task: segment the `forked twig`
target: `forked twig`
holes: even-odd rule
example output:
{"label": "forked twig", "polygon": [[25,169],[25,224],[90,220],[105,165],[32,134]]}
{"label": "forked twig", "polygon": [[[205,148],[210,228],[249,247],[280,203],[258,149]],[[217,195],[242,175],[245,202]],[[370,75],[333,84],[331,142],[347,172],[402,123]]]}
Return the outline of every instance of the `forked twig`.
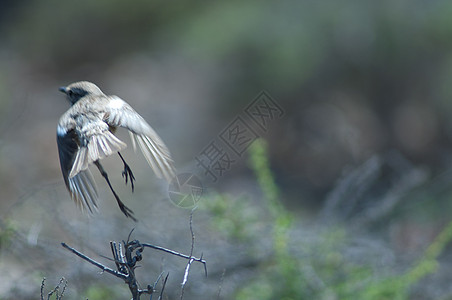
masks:
{"label": "forked twig", "polygon": [[[51,296],[55,294],[55,298],[56,300],[60,300],[63,298],[65,290],[67,286],[67,280],[63,277],[62,277],[59,282],[55,287],[55,288],[50,291],[47,295],[47,300],[50,300]],[[42,280],[41,284],[40,295],[40,299],[43,300],[44,300],[44,290],[45,282],[46,278],[44,277]],[[60,287],[61,289],[61,294],[60,291]],[[64,286],[63,284],[64,281]],[[62,289],[61,287],[62,285]]]}
{"label": "forked twig", "polygon": [[186,255],[176,251],[159,246],[151,245],[153,244],[143,243],[142,246],[151,248],[157,250],[161,251],[177,256],[187,259],[199,262],[203,264],[204,266],[205,272],[206,277],[207,275],[207,262],[202,257],[198,258],[194,256]]}
{"label": "forked twig", "polygon": [[73,248],[69,246],[65,243],[61,243],[61,245],[65,248],[69,250],[81,258],[96,266],[104,271],[121,279],[126,279],[127,275],[120,272],[112,269],[92,259],[80,252]]}
{"label": "forked twig", "polygon": [[193,257],[193,253],[195,237],[192,225],[193,209],[190,214],[190,221],[189,221],[191,237],[191,248],[190,253],[189,260],[185,269],[183,280],[181,284],[181,294],[180,299],[183,299],[184,292],[186,283],[187,283],[189,272],[191,265],[194,260]]}
{"label": "forked twig", "polygon": [[[140,299],[141,294],[149,294],[151,299],[157,285],[163,274],[162,272],[152,286],[148,284],[146,289],[139,289],[139,284],[135,275],[135,270],[137,267],[137,262],[142,261],[142,253],[145,247],[151,248],[190,260],[189,261],[185,269],[184,278],[182,284],[182,288],[181,299],[183,296],[183,290],[188,280],[189,269],[194,260],[203,264],[207,277],[207,269],[205,260],[201,258],[197,258],[193,256],[194,242],[194,235],[192,227],[192,213],[190,216],[190,228],[192,236],[192,243],[190,255],[186,255],[163,247],[156,246],[149,244],[142,244],[137,240],[130,241],[130,233],[127,242],[123,240],[121,244],[114,241],[110,242],[110,247],[117,271],[98,262],[75,249],[69,246],[65,243],[60,243],[63,247],[75,254],[84,260],[92,264],[101,269],[101,270],[121,279],[127,284],[132,295],[132,299]],[[169,274],[167,274],[164,280],[159,299],[162,299],[164,289],[168,279]]]}

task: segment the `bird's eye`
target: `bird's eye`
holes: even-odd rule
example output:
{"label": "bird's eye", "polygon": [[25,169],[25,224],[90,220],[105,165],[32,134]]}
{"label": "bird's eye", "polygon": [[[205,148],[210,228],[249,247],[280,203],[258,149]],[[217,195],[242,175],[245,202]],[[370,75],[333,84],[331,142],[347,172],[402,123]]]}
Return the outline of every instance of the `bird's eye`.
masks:
{"label": "bird's eye", "polygon": [[72,96],[74,94],[72,90],[69,90],[68,92],[69,96]]}

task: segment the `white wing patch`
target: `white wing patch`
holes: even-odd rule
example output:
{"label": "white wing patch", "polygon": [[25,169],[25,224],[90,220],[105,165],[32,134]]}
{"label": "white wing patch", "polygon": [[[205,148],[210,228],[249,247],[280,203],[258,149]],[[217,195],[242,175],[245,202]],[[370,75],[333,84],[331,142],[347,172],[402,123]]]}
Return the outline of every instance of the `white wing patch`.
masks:
{"label": "white wing patch", "polygon": [[62,137],[66,135],[67,134],[67,130],[60,125],[58,125],[57,128],[57,135]]}
{"label": "white wing patch", "polygon": [[124,101],[121,99],[117,97],[112,97],[110,101],[109,102],[109,107],[112,109],[121,109],[124,105]]}

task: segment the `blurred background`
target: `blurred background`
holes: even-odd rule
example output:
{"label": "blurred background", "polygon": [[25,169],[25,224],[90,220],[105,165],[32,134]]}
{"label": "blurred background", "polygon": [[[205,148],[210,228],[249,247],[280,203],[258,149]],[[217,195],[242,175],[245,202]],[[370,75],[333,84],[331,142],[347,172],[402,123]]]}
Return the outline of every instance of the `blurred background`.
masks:
{"label": "blurred background", "polygon": [[[168,183],[156,178],[141,154],[129,148],[123,153],[137,179],[133,195],[121,176],[122,164],[116,156],[103,161],[119,195],[141,221],[134,223],[122,215],[101,176],[93,169],[100,193],[100,213],[91,218],[80,213],[70,199],[61,176],[55,137],[58,118],[70,107],[57,87],[81,80],[93,81],[107,94],[116,94],[128,102],[154,127],[170,149],[179,172],[195,173],[205,188],[193,214],[194,254],[206,258],[209,272],[205,278],[202,265],[193,265],[183,299],[452,299],[452,249],[448,244],[452,237],[452,118],[452,3],[448,1],[246,1],[210,2],[124,1],[110,0],[66,2],[26,0],[0,1],[0,299],[37,299],[44,276],[47,292],[64,276],[68,281],[64,299],[130,299],[126,284],[102,272],[60,247],[62,241],[111,267],[109,240],[124,241],[134,227],[132,238],[189,254],[191,249],[190,210],[175,206],[168,196]],[[240,115],[260,139],[240,155],[215,182],[195,162],[213,141],[231,153],[221,140],[221,134]],[[166,299],[179,298],[186,260],[146,249],[138,276],[143,287],[153,283],[161,272],[170,274],[165,291]],[[263,90],[283,113],[268,120],[264,129],[247,117],[246,109]],[[130,145],[126,132],[119,132],[119,137]]]}

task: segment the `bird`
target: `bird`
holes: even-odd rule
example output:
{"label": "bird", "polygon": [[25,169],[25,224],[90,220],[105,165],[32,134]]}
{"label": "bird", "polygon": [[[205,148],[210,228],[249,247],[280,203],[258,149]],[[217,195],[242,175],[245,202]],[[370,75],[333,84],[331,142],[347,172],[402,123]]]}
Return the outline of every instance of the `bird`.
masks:
{"label": "bird", "polygon": [[57,143],[61,170],[66,187],[71,197],[82,211],[94,212],[98,210],[97,202],[99,198],[95,181],[88,167],[94,164],[106,181],[115,198],[120,209],[125,216],[137,221],[132,210],[122,202],[112,186],[107,173],[99,161],[117,152],[124,165],[122,175],[125,179],[125,185],[129,179],[133,193],[135,178],[131,169],[122,156],[120,151],[126,148],[127,144],[114,135],[119,126],[128,130],[134,149],[139,146],[145,158],[157,177],[164,178],[169,182],[175,177],[175,168],[170,152],[162,140],[147,122],[126,102],[117,96],[104,94],[98,86],[88,81],[80,81],[59,88],[65,95],[71,106],[59,119],[57,127]]}

